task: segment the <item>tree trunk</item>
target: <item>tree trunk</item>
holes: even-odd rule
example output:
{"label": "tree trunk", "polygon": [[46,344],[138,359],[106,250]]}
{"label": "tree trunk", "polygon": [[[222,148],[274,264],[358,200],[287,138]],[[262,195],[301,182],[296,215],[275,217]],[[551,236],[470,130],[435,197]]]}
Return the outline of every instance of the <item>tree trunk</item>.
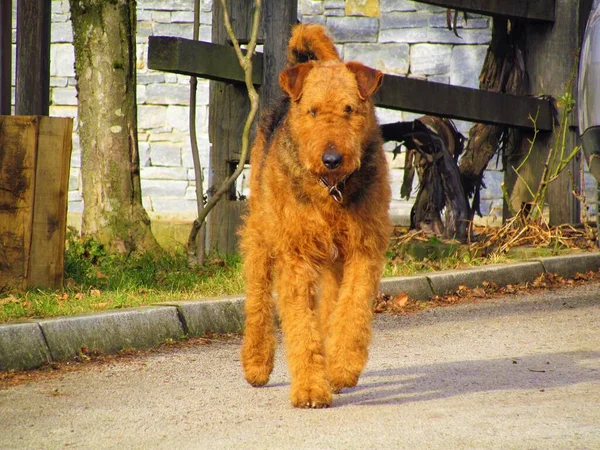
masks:
{"label": "tree trunk", "polygon": [[71,15],[74,33],[75,63],[79,104],[79,130],[82,152],[82,174],[84,207],[82,229],[83,234],[92,236],[110,250],[122,253],[139,252],[158,249],[158,245],[150,230],[150,221],[141,201],[140,173],[137,137],[137,127],[135,45],[136,2],[132,0],[70,0]]}

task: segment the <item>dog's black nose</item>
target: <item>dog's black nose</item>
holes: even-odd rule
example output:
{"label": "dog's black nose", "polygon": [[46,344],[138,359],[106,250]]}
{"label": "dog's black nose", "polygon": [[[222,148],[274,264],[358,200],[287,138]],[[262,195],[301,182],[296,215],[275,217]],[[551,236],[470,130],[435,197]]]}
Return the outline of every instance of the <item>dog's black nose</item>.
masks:
{"label": "dog's black nose", "polygon": [[336,152],[332,151],[327,151],[329,152],[324,153],[322,157],[322,160],[324,164],[328,169],[332,170],[336,168],[341,164],[342,160],[342,155]]}

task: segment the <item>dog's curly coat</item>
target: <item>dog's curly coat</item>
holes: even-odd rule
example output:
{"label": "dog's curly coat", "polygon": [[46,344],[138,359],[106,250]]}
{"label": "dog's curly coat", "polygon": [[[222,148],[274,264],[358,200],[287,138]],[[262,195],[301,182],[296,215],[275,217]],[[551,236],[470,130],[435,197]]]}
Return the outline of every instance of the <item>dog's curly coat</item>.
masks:
{"label": "dog's curly coat", "polygon": [[371,97],[381,84],[382,73],[356,62],[342,63],[326,29],[318,25],[298,25],[293,30],[288,49],[288,66],[280,75],[279,82],[286,95],[261,118],[251,157],[250,209],[241,232],[241,242],[247,291],[245,332],[242,348],[242,362],[246,379],[253,387],[267,384],[273,365],[275,342],[273,284],[278,294],[278,305],[291,376],[291,402],[296,407],[323,407],[332,404],[332,392],[339,392],[342,388],[355,386],[367,360],[371,334],[372,302],[377,290],[391,227],[388,211],[390,198],[387,164]]}

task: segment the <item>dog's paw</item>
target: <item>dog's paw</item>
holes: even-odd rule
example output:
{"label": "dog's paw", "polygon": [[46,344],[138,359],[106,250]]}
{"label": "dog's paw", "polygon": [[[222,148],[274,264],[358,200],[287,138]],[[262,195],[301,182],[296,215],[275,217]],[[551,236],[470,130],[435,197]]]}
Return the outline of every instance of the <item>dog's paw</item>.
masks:
{"label": "dog's paw", "polygon": [[257,387],[263,386],[268,383],[274,364],[274,343],[270,343],[265,340],[261,341],[261,345],[250,345],[251,340],[245,339],[242,346],[241,359],[244,372],[245,378],[250,385]]}
{"label": "dog's paw", "polygon": [[361,373],[355,373],[347,370],[343,370],[335,371],[329,370],[329,377],[331,388],[334,393],[339,393],[342,389],[355,387],[358,382],[359,377]]}
{"label": "dog's paw", "polygon": [[329,386],[325,385],[324,386],[292,387],[291,400],[293,406],[299,408],[325,408],[330,406],[332,402],[332,394]]}
{"label": "dog's paw", "polygon": [[248,383],[254,387],[259,387],[263,386],[267,384],[269,380],[271,371],[269,367],[263,366],[254,366],[250,367],[244,366],[244,372],[245,378]]}

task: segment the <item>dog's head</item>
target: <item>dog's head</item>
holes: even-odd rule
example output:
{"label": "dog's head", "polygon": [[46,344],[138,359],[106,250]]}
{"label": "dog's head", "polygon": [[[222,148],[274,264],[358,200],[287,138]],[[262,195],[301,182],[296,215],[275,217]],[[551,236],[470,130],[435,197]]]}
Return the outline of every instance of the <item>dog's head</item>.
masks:
{"label": "dog's head", "polygon": [[366,141],[372,137],[372,130],[377,126],[371,96],[381,85],[383,73],[357,62],[309,62],[296,65],[283,71],[280,75],[280,85],[290,98],[289,124],[293,140],[298,145],[300,163],[311,172],[335,184],[360,168],[362,154]]}

